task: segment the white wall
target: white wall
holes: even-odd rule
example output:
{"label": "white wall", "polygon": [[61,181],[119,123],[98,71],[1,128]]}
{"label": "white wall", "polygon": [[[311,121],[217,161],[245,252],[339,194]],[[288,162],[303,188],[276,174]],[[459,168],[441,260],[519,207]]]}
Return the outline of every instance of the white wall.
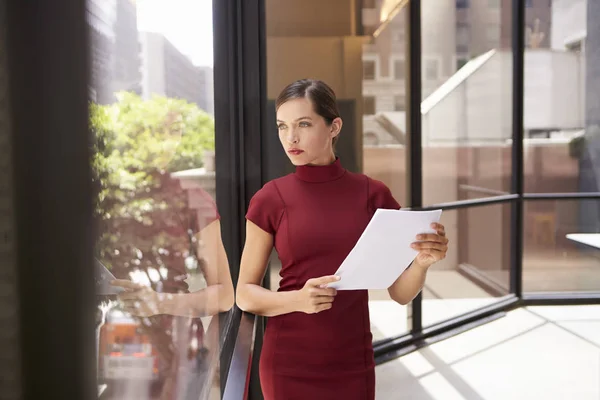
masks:
{"label": "white wall", "polygon": [[[489,143],[493,142],[502,143],[511,136],[511,84],[512,80],[511,59],[510,53],[504,52],[497,52],[475,70],[438,102],[423,117],[423,144],[444,144],[455,145],[463,141]],[[443,87],[441,91],[449,89]]]}
{"label": "white wall", "polygon": [[[471,143],[502,143],[512,135],[512,54],[506,50],[496,53],[441,99],[423,116],[423,144],[446,144],[452,145],[467,140]],[[525,73],[524,126],[526,130],[550,128],[569,129],[582,127],[584,122],[584,104],[583,100],[584,82],[581,65],[584,57],[579,53],[547,50],[526,50],[525,57]]]}
{"label": "white wall", "polygon": [[585,80],[582,71],[583,58],[581,54],[572,52],[556,51],[530,50],[525,52],[525,88],[524,123],[525,129],[546,128],[563,128],[567,129],[583,127],[584,123],[584,107],[583,96]]}
{"label": "white wall", "polygon": [[565,42],[585,34],[587,15],[587,0],[552,0],[552,10],[551,39],[550,37],[551,48],[557,50],[565,50]]}
{"label": "white wall", "polygon": [[466,97],[464,105],[466,109],[462,111],[466,116],[467,123],[465,136],[471,141],[490,143],[502,143],[512,135],[512,58],[509,52],[498,52],[485,63],[466,80],[464,84]]}

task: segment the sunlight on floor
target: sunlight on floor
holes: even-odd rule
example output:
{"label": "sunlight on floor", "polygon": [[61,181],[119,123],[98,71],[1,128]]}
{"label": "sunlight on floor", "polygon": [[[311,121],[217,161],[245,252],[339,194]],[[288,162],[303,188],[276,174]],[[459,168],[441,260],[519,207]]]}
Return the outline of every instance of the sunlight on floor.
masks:
{"label": "sunlight on floor", "polygon": [[531,307],[510,311],[507,316],[377,367],[377,399],[446,400],[450,399],[479,400],[571,399],[596,400],[600,397],[600,306],[559,306],[553,307]]}

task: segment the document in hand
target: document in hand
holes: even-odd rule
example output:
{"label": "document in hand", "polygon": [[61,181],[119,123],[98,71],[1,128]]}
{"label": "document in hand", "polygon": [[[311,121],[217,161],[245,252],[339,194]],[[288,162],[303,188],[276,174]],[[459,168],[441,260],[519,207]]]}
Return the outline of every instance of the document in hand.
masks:
{"label": "document in hand", "polygon": [[110,282],[116,279],[112,273],[99,261],[96,259],[94,260],[95,268],[95,272],[96,294],[103,296],[111,295],[115,295],[124,291],[123,288],[111,286]]}
{"label": "document in hand", "polygon": [[412,243],[417,241],[416,236],[422,233],[435,233],[435,230],[431,228],[431,224],[440,220],[442,210],[424,211],[414,211],[378,209],[354,247],[343,262],[335,274],[340,277],[340,281],[327,285],[338,290],[385,289],[390,287],[415,258],[418,252],[410,247]]}

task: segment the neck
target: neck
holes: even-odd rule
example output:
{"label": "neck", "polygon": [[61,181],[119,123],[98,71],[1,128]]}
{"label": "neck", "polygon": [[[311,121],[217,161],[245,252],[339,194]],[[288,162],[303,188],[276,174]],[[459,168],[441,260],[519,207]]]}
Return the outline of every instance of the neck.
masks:
{"label": "neck", "polygon": [[335,154],[332,151],[330,154],[326,156],[320,157],[309,163],[306,165],[313,166],[324,166],[329,165],[335,162],[336,160]]}
{"label": "neck", "polygon": [[334,159],[333,162],[321,165],[309,164],[296,167],[296,177],[306,182],[318,183],[332,181],[340,178],[345,174],[345,170],[341,165],[339,159]]}

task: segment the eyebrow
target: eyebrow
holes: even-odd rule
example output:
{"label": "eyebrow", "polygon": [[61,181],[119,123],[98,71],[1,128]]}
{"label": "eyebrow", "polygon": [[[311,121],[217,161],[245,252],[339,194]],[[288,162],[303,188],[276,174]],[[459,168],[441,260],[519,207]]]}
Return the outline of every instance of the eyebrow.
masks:
{"label": "eyebrow", "polygon": [[[305,117],[301,117],[295,120],[294,122],[299,121],[305,119],[311,120],[313,119],[307,116],[303,116]],[[277,119],[277,122],[284,122],[284,121]]]}

